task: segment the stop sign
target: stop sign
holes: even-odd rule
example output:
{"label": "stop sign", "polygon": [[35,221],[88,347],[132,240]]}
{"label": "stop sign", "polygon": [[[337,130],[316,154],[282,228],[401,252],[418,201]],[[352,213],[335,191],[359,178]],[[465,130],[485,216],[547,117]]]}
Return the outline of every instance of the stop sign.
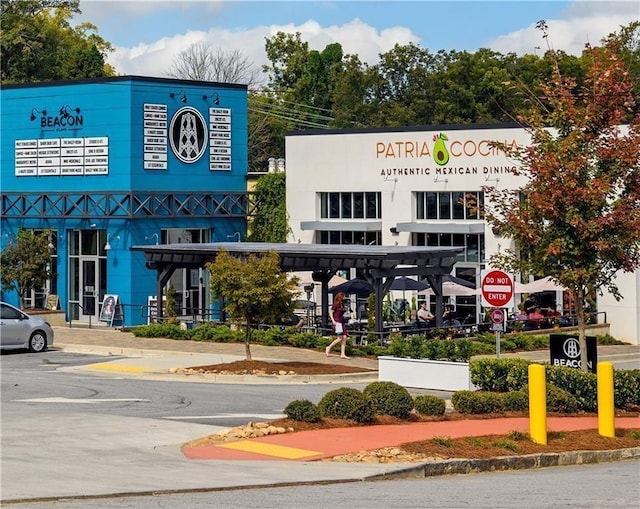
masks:
{"label": "stop sign", "polygon": [[500,270],[482,270],[481,290],[482,294],[482,304],[486,307],[494,307],[498,308],[505,307],[512,307],[514,304],[514,286],[512,277],[508,274]]}

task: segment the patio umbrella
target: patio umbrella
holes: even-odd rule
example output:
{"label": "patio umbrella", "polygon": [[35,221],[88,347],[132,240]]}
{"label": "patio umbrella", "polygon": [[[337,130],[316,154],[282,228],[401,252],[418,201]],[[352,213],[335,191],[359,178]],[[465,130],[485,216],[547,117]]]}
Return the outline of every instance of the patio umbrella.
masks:
{"label": "patio umbrella", "polygon": [[[451,281],[443,281],[442,288],[443,286],[443,296],[467,296],[480,295],[481,291],[479,289],[471,288],[462,285]],[[432,296],[436,294],[431,287],[426,289],[418,292],[419,295],[430,295]]]}
{"label": "patio umbrella", "polygon": [[329,292],[335,295],[338,293],[342,292],[349,296],[354,294],[359,297],[365,297],[373,292],[373,287],[367,282],[363,280],[359,279],[352,279],[343,283],[329,288]]}
{"label": "patio umbrella", "polygon": [[525,290],[521,293],[535,293],[547,291],[566,291],[567,288],[554,282],[551,277],[546,277],[525,284],[521,284],[521,288]]}
{"label": "patio umbrella", "polygon": [[414,279],[406,277],[400,277],[395,279],[391,285],[390,290],[401,291],[404,293],[406,291],[418,291],[428,289],[430,284],[426,281],[418,281]]}
{"label": "patio umbrella", "polygon": [[453,276],[449,274],[442,277],[443,281],[444,282],[452,282],[465,287],[475,289],[475,284],[471,282],[464,279]]}

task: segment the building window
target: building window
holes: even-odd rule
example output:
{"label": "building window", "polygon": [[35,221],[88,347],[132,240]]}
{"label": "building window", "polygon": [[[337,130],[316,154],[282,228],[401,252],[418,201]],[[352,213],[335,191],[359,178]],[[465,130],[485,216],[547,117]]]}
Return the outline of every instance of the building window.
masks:
{"label": "building window", "polygon": [[360,245],[382,245],[382,235],[381,231],[369,231],[365,232],[361,231],[318,231],[316,234],[317,244]]}
{"label": "building window", "polygon": [[382,217],[381,192],[330,192],[328,193],[320,193],[320,216],[324,219],[348,219],[352,218],[369,219],[379,219]]}
{"label": "building window", "polygon": [[412,245],[418,246],[447,247],[463,247],[466,249],[457,255],[457,261],[462,262],[472,262],[479,263],[484,262],[485,254],[484,234],[462,234],[440,233],[412,233]]}
{"label": "building window", "polygon": [[483,219],[481,212],[484,199],[484,193],[480,191],[464,192],[466,191],[458,191],[454,192],[416,192],[416,219],[433,220],[472,220]]}

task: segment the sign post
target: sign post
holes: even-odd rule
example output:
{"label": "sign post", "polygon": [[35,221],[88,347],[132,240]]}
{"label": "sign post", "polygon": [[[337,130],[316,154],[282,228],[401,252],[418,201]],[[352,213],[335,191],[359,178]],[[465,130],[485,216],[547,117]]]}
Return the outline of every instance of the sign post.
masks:
{"label": "sign post", "polygon": [[490,317],[494,325],[493,329],[496,333],[496,356],[500,358],[500,332],[504,329],[505,313],[501,308],[505,307],[509,308],[514,306],[514,287],[513,278],[508,274],[500,270],[486,269],[481,272],[481,285],[482,305],[486,307],[493,307]]}

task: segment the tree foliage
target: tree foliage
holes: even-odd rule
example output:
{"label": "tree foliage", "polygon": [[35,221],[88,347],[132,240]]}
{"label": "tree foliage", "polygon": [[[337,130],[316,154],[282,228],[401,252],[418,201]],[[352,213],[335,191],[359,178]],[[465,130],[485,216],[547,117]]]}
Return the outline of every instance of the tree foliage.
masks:
{"label": "tree foliage", "polygon": [[205,265],[210,273],[210,288],[213,294],[225,299],[225,308],[231,320],[245,327],[245,351],[247,360],[251,360],[250,341],[252,329],[260,323],[279,323],[281,318],[292,314],[294,305],[293,298],[298,279],[289,277],[280,270],[278,252],[270,252],[263,255],[252,254],[243,259],[233,256],[229,252],[221,250],[214,261]]}
{"label": "tree foliage", "polygon": [[70,21],[73,15],[81,12],[79,8],[79,0],[6,0],[1,3],[1,14],[0,21],[1,33],[0,46],[2,57],[0,66],[2,83],[25,83],[55,80],[67,80],[115,75],[114,69],[106,63],[106,54],[112,50],[112,46],[97,34],[97,27],[90,23],[82,23],[72,28]]}
{"label": "tree foliage", "polygon": [[3,290],[12,290],[17,291],[20,301],[19,306],[22,307],[24,300],[32,290],[41,290],[50,276],[50,267],[51,257],[49,245],[49,231],[37,232],[33,230],[20,229],[16,238],[11,240],[5,247],[0,255],[1,272],[0,276]]}
{"label": "tree foliage", "polygon": [[[503,236],[514,240],[516,248],[491,259],[495,265],[523,273],[549,276],[572,291],[576,299],[576,310],[580,332],[583,369],[587,370],[584,301],[590,289],[601,293],[604,288],[617,298],[621,297],[615,282],[617,271],[631,272],[640,266],[640,119],[637,96],[618,40],[611,38],[600,47],[587,47],[581,57],[588,66],[583,85],[573,77],[565,75],[557,65],[549,81],[539,85],[544,96],[536,98],[537,108],[533,108],[520,118],[531,134],[531,144],[513,154],[522,163],[522,171],[530,180],[519,192],[487,188],[494,205],[485,217]],[[541,26],[546,38],[546,25]]]}
{"label": "tree foliage", "polygon": [[258,179],[255,191],[255,198],[257,205],[255,215],[251,218],[249,240],[255,242],[262,242],[285,243],[289,232],[288,217],[286,207],[286,180],[285,173],[267,173]]}

